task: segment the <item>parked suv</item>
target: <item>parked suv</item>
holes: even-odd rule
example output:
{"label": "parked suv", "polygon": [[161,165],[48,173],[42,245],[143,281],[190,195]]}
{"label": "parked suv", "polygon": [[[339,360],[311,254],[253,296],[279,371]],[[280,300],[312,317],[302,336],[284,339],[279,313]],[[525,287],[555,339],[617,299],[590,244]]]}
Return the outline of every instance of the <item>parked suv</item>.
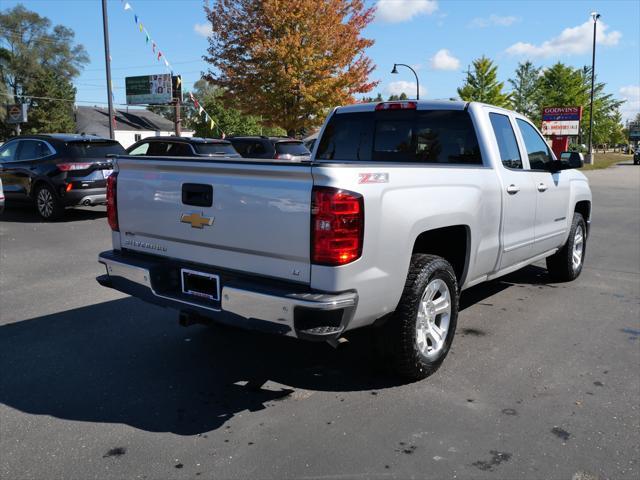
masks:
{"label": "parked suv", "polygon": [[64,134],[44,134],[42,135],[22,136],[11,139],[0,147],[0,178],[3,184],[5,197],[8,204],[24,201],[34,202],[38,212],[43,219],[52,220],[62,216],[66,207],[79,205],[90,206],[106,204],[106,178],[112,173],[112,162],[108,155],[125,153],[124,148],[116,141],[90,135]]}
{"label": "parked suv", "polygon": [[248,158],[281,159],[295,161],[305,160],[310,158],[310,151],[307,149],[302,141],[286,137],[247,136],[245,137],[232,137],[230,140],[234,147],[242,157]]}
{"label": "parked suv", "polygon": [[228,140],[194,137],[161,136],[159,137],[149,137],[141,140],[130,146],[127,150],[128,154],[134,156],[176,156],[180,157],[207,156],[237,158],[241,157]]}

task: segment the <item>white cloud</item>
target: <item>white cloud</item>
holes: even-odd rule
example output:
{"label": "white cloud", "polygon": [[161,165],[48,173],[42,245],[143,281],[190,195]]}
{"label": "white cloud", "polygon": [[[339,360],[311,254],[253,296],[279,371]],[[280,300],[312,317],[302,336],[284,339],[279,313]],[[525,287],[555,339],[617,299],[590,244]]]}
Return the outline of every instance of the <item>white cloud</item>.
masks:
{"label": "white cloud", "polygon": [[205,37],[209,37],[212,32],[212,27],[210,23],[206,22],[204,23],[196,23],[194,26],[194,31],[199,35]]}
{"label": "white cloud", "polygon": [[[535,45],[530,43],[520,42],[513,45],[506,50],[509,54],[518,56],[541,57],[547,57],[579,54],[583,54],[591,51],[593,36],[593,21],[587,21],[579,26],[564,29],[559,36],[546,41],[539,45]],[[598,22],[596,41],[598,45],[609,46],[617,45],[622,35],[619,31],[613,31],[606,33],[609,27],[603,22]]]}
{"label": "white cloud", "polygon": [[481,28],[485,28],[494,26],[507,27],[512,25],[520,20],[520,18],[515,16],[503,16],[492,14],[488,17],[478,17],[473,19],[470,23],[471,27]]}
{"label": "white cloud", "polygon": [[437,10],[438,4],[436,0],[378,0],[376,6],[376,19],[384,22],[393,23],[397,23],[410,20],[415,16],[422,14],[432,14]]}
{"label": "white cloud", "polygon": [[[415,98],[416,90],[416,83],[407,81],[396,81],[388,84],[386,90],[389,95],[399,95],[404,92],[410,99]],[[426,88],[421,85],[420,88],[420,95],[425,96],[427,92]]]}
{"label": "white cloud", "polygon": [[430,60],[430,66],[435,70],[458,70],[460,66],[460,60],[450,54],[449,50],[445,49],[440,49]]}
{"label": "white cloud", "polygon": [[640,85],[630,85],[619,88],[619,92],[621,96],[625,101],[620,110],[624,121],[634,119],[637,114],[640,113]]}

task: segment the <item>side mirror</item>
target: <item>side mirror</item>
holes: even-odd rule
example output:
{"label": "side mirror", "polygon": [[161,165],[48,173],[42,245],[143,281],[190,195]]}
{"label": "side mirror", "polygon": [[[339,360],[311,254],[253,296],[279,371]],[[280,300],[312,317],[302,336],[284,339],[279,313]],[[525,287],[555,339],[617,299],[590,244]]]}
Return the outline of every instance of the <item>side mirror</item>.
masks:
{"label": "side mirror", "polygon": [[578,169],[584,167],[584,158],[582,153],[570,151],[566,151],[561,153],[560,157],[560,161],[561,165],[560,169]]}

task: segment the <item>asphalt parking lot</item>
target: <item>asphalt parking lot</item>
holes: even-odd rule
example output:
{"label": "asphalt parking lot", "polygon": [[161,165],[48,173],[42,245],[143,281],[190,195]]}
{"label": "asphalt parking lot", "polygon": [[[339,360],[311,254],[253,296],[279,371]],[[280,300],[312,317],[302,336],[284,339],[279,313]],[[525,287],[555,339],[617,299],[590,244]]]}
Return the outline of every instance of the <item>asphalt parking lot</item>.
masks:
{"label": "asphalt parking lot", "polygon": [[0,477],[5,479],[174,478],[382,478],[635,479],[640,478],[640,166],[622,165],[607,170],[589,172],[594,194],[594,218],[583,275],[570,285],[549,283],[545,270],[538,265],[464,292],[456,340],[445,365],[429,380],[399,386],[372,357],[366,332],[337,348],[217,327],[179,327],[176,312],[148,305],[100,286],[93,279],[104,272],[96,261],[97,253],[111,247],[104,209],[76,209],[62,223],[42,223],[27,209],[11,209],[0,218]]}

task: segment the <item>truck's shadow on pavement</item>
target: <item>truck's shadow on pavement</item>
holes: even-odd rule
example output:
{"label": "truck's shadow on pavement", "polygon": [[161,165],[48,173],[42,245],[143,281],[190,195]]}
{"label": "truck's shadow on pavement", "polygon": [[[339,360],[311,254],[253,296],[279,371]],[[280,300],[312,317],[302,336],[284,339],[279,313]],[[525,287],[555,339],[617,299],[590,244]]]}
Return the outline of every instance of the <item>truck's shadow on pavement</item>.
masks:
{"label": "truck's shadow on pavement", "polygon": [[[30,413],[77,421],[122,423],[147,431],[192,435],[217,429],[238,412],[260,410],[289,397],[295,398],[297,389],[337,392],[380,389],[398,384],[396,380],[376,366],[366,332],[360,333],[363,337],[334,350],[330,346],[226,328],[193,326],[187,329],[178,326],[174,312],[154,307],[132,298],[124,298],[0,326],[0,402],[12,408]],[[462,309],[527,278],[534,284],[541,268],[532,267],[518,274],[518,278],[474,288],[463,299]]]}

